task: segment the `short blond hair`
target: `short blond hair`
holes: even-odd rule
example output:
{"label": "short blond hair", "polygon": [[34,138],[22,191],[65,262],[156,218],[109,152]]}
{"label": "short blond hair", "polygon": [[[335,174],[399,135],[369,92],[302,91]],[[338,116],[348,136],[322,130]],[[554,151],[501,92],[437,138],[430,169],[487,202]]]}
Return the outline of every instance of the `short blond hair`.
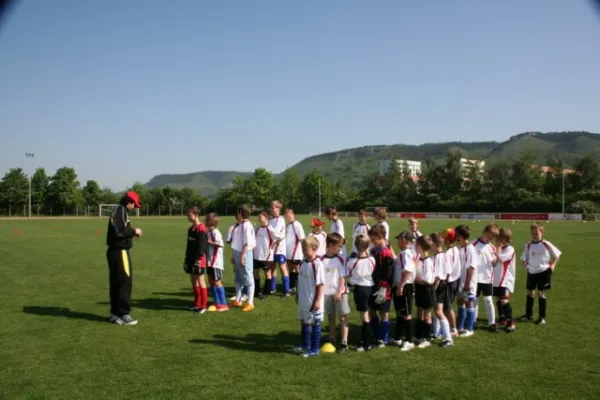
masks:
{"label": "short blond hair", "polygon": [[411,217],[408,219],[408,223],[413,224],[418,224],[419,222],[419,220],[417,218]]}
{"label": "short blond hair", "polygon": [[536,229],[537,230],[542,231],[540,232],[544,233],[544,226],[541,224],[537,222],[535,222],[530,226],[530,230]]}
{"label": "short blond hair", "polygon": [[363,252],[367,251],[368,248],[370,243],[370,240],[368,236],[364,234],[359,234],[355,239],[354,244],[358,252]]}
{"label": "short blond hair", "polygon": [[302,240],[302,247],[304,251],[309,248],[315,251],[319,248],[319,243],[317,239],[313,236],[308,236]]}
{"label": "short blond hair", "polygon": [[373,214],[378,218],[382,220],[388,219],[387,218],[387,213],[386,209],[382,207],[379,207],[375,209]]}
{"label": "short blond hair", "polygon": [[483,231],[485,233],[490,233],[495,237],[497,237],[499,233],[499,227],[497,224],[494,223],[486,225]]}

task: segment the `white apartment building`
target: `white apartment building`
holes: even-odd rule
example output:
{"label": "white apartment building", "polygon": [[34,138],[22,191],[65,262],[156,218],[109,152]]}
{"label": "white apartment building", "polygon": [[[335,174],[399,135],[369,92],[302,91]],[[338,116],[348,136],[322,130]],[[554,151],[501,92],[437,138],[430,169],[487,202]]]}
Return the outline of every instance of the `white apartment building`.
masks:
{"label": "white apartment building", "polygon": [[[421,171],[421,161],[401,160],[396,160],[398,165],[402,169],[405,162],[410,172],[411,176],[417,176]],[[386,174],[389,169],[391,165],[392,160],[383,160],[379,162],[379,175],[382,176]]]}
{"label": "white apartment building", "polygon": [[460,161],[461,165],[461,169],[467,169],[469,166],[474,165],[479,165],[480,170],[483,170],[485,166],[485,161],[481,160],[477,160],[471,159],[461,158]]}

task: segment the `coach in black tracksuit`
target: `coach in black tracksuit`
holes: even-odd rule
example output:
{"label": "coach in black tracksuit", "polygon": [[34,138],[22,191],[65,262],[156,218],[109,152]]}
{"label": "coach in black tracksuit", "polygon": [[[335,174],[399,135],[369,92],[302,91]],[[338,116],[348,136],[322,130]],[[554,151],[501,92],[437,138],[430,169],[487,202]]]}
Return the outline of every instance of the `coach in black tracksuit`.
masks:
{"label": "coach in black tracksuit", "polygon": [[141,208],[139,196],[136,192],[130,191],[125,194],[109,219],[107,231],[107,236],[106,243],[108,247],[106,254],[109,268],[110,300],[111,308],[111,322],[121,325],[136,325],[137,321],[131,317],[129,304],[131,296],[133,275],[131,259],[129,252],[132,246],[132,240],[134,236],[141,237],[142,233],[141,229],[137,228],[132,228],[129,219],[129,211],[135,208]]}

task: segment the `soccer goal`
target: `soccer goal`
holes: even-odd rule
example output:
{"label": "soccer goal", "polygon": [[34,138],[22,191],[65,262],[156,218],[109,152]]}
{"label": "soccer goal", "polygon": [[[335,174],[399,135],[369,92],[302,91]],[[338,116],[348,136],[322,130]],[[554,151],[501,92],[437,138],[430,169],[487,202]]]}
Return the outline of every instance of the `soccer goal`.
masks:
{"label": "soccer goal", "polygon": [[[118,205],[119,204],[100,204],[99,207],[99,217],[106,217],[111,216]],[[133,214],[139,217],[139,208],[138,210],[137,208],[133,210]]]}

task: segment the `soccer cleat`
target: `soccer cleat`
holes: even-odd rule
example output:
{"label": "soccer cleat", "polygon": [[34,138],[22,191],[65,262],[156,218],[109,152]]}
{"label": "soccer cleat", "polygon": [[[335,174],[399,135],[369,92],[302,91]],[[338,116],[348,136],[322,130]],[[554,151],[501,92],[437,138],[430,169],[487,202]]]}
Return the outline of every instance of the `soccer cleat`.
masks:
{"label": "soccer cleat", "polygon": [[498,333],[499,331],[499,329],[497,325],[495,324],[493,324],[488,326],[488,331],[489,331],[493,333]]}
{"label": "soccer cleat", "polygon": [[286,293],[284,293],[283,297],[286,298],[288,298],[292,296],[290,292]]}
{"label": "soccer cleat", "polygon": [[120,318],[123,323],[123,325],[132,326],[133,326],[137,325],[138,321],[133,318],[132,318],[130,314],[126,314]]}
{"label": "soccer cleat", "polygon": [[194,311],[197,307],[194,305],[192,305],[186,308],[188,309],[186,310],[190,311]]}
{"label": "soccer cleat", "polygon": [[251,304],[248,304],[242,308],[243,313],[244,312],[248,312],[253,311],[255,307]]}
{"label": "soccer cleat", "polygon": [[301,354],[305,352],[305,349],[301,346],[297,346],[293,348],[293,352],[297,354]]}
{"label": "soccer cleat", "polygon": [[210,312],[214,312],[218,311],[218,310],[217,306],[213,305],[212,305],[208,307],[207,311]]}
{"label": "soccer cleat", "polygon": [[451,332],[451,337],[454,338],[459,336],[459,335],[458,331],[455,330]]}
{"label": "soccer cleat", "polygon": [[511,324],[506,326],[506,332],[509,333],[514,332],[516,328],[516,327],[514,323]]}
{"label": "soccer cleat", "polygon": [[400,339],[397,340],[392,338],[388,341],[388,345],[395,345],[401,347],[403,343],[404,342]]}
{"label": "soccer cleat", "polygon": [[317,351],[307,351],[301,354],[302,359],[303,358],[308,358],[315,357],[319,356],[319,352]]}
{"label": "soccer cleat", "polygon": [[446,340],[441,343],[440,347],[445,348],[446,348],[450,347],[454,345],[454,342],[451,340]]}
{"label": "soccer cleat", "polygon": [[272,295],[276,293],[276,290],[270,290],[269,293],[270,294]]}
{"label": "soccer cleat", "polygon": [[517,321],[522,322],[528,322],[533,320],[533,318],[532,317],[525,314],[518,318]]}
{"label": "soccer cleat", "polygon": [[199,307],[197,307],[193,312],[196,314],[204,314],[206,311],[206,309]]}
{"label": "soccer cleat", "polygon": [[544,318],[540,318],[536,321],[536,325],[546,325],[546,322]]}
{"label": "soccer cleat", "polygon": [[436,335],[438,336],[434,336],[430,337],[430,340],[433,341],[437,341],[441,339],[442,339],[442,338],[441,334]]}
{"label": "soccer cleat", "polygon": [[422,340],[418,345],[417,347],[421,349],[423,349],[428,347],[432,344],[427,340]]}
{"label": "soccer cleat", "polygon": [[122,325],[124,323],[122,319],[119,317],[115,315],[111,315],[110,320],[111,323],[114,323],[118,325]]}
{"label": "soccer cleat", "polygon": [[236,300],[235,300],[229,305],[232,307],[242,307],[243,305],[242,303]]}
{"label": "soccer cleat", "polygon": [[337,349],[337,353],[339,354],[346,353],[344,352],[348,351],[348,346],[347,344],[343,344]]}
{"label": "soccer cleat", "polygon": [[217,307],[217,312],[224,312],[229,310],[229,307],[226,305],[220,305],[218,306]]}
{"label": "soccer cleat", "polygon": [[409,341],[405,341],[400,349],[400,350],[404,352],[412,350],[414,348],[414,344],[413,343]]}
{"label": "soccer cleat", "polygon": [[356,349],[357,352],[366,352],[370,350],[371,350],[371,346],[367,346],[359,345]]}
{"label": "soccer cleat", "polygon": [[377,340],[376,344],[376,348],[384,348],[386,347],[386,343],[382,340]]}
{"label": "soccer cleat", "polygon": [[472,331],[465,331],[459,335],[460,337],[464,338],[469,337],[474,335],[474,332]]}

